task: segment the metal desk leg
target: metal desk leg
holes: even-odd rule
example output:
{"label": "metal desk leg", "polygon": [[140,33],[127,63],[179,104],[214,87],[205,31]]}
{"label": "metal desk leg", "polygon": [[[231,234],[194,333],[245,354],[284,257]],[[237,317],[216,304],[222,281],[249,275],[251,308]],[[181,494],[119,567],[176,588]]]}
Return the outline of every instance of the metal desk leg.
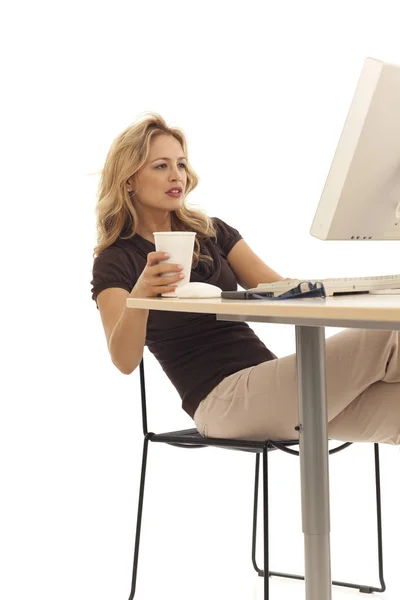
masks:
{"label": "metal desk leg", "polygon": [[325,365],[325,332],[323,327],[296,326],[296,342],[298,389],[300,440],[300,454],[302,517],[305,548],[305,568],[306,600],[331,600],[330,529],[328,455]]}

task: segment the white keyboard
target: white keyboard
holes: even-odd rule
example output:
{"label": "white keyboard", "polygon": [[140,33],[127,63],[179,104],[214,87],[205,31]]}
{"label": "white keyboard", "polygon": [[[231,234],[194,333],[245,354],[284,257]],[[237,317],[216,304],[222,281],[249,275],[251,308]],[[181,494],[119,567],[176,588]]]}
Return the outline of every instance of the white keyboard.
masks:
{"label": "white keyboard", "polygon": [[324,279],[292,279],[279,281],[271,283],[261,283],[255,288],[248,289],[249,292],[266,291],[270,291],[274,292],[274,296],[293,288],[303,281],[310,281],[312,282],[321,281],[324,285],[327,296],[332,296],[337,294],[356,293],[364,293],[373,292],[377,290],[387,290],[390,294],[389,290],[397,290],[400,295],[400,274],[395,275],[391,275],[364,277],[330,278]]}

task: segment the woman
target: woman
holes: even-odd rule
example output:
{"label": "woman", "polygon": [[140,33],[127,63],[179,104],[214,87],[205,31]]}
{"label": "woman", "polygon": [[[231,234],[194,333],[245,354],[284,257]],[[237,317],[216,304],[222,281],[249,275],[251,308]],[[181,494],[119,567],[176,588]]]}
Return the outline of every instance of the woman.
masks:
{"label": "woman", "polygon": [[[202,436],[256,439],[294,439],[299,436],[294,429],[298,422],[295,354],[278,359],[260,340],[246,323],[218,321],[214,315],[126,309],[126,297],[154,297],[174,290],[182,275],[182,266],[164,263],[166,255],[155,251],[153,231],[195,230],[196,236],[190,280],[207,282],[226,290],[237,290],[237,283],[247,289],[261,283],[283,279],[255,254],[235,229],[216,217],[210,218],[201,212],[186,207],[186,198],[197,185],[198,179],[189,162],[186,139],[182,131],[168,126],[161,116],[151,112],[147,117],[127,128],[113,143],[107,156],[99,187],[98,215],[98,238],[93,269],[92,296],[99,308],[112,361],[122,373],[131,374],[139,364],[146,343],[181,396],[183,408],[193,419]],[[328,434],[331,439],[400,444],[400,361],[398,332],[348,329],[326,339],[326,365],[328,416]]]}

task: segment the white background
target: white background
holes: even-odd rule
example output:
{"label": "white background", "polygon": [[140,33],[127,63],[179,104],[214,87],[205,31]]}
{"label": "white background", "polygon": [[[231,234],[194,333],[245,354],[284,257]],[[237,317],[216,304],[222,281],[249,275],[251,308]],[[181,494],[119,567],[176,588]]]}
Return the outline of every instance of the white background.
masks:
{"label": "white background", "polygon": [[[2,215],[1,219],[2,323],[1,427],[0,594],[1,600],[120,600],[129,596],[142,442],[138,374],[120,375],[109,359],[99,315],[90,293],[97,182],[110,143],[123,129],[146,111],[158,111],[169,123],[183,128],[189,143],[189,157],[201,180],[189,200],[235,227],[265,262],[285,277],[322,277],[399,273],[399,245],[395,242],[352,243],[319,241],[310,236],[309,229],[365,57],[370,56],[400,64],[398,3],[385,1],[238,1],[43,2],[10,3],[0,20],[2,53]],[[181,450],[170,447],[150,446],[137,599],[261,599],[263,586],[250,563],[253,455],[219,450]],[[360,444],[331,459],[332,577],[367,584],[377,584],[373,490],[373,446]],[[271,569],[301,572],[303,564],[298,459],[271,453]],[[393,600],[400,597],[398,569],[400,451],[381,445],[384,529],[384,557],[388,591],[380,597]],[[150,430],[163,431],[193,426],[158,364],[147,355]],[[294,329],[290,326],[257,324],[252,327],[279,357],[294,351]],[[272,598],[304,598],[304,583],[271,579]],[[360,597],[358,592],[335,588],[334,598]]]}

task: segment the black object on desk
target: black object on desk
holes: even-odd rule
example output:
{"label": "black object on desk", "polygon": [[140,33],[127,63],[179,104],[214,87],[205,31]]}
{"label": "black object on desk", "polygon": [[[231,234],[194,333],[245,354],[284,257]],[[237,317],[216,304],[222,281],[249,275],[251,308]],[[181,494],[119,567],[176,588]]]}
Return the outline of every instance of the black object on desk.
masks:
{"label": "black object on desk", "polygon": [[282,293],[278,296],[274,296],[274,292],[260,290],[259,292],[239,291],[222,291],[221,297],[227,299],[261,300],[268,299],[273,301],[278,300],[301,298],[320,297],[326,297],[326,292],[323,283],[318,281],[314,283],[309,281],[302,281],[295,287]]}

